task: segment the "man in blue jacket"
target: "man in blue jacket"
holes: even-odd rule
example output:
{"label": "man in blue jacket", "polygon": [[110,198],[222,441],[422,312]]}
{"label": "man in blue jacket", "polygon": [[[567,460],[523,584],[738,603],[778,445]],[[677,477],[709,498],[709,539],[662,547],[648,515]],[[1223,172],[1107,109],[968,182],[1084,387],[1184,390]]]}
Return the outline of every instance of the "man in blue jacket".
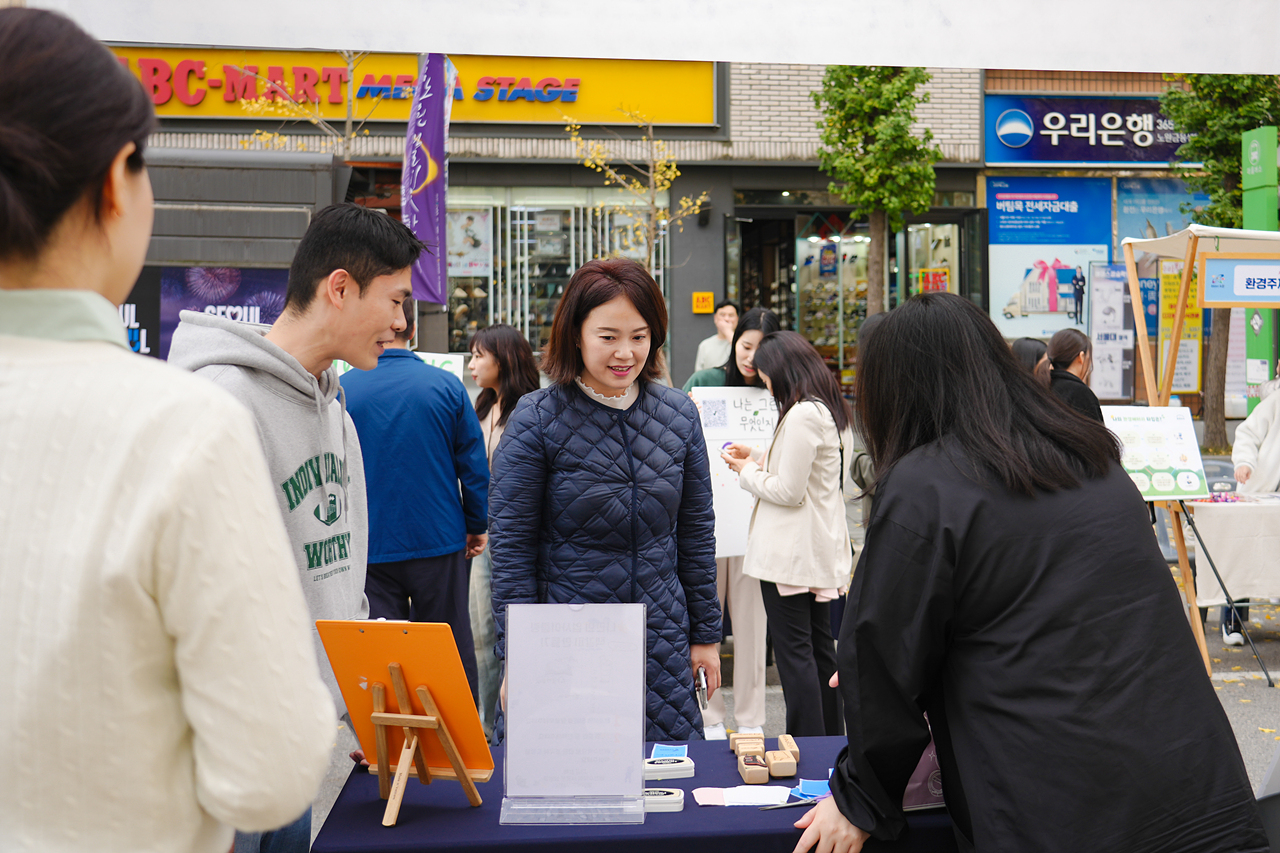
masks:
{"label": "man in blue jacket", "polygon": [[448,372],[426,364],[408,347],[415,331],[417,314],[414,299],[403,303],[407,326],[379,357],[375,371],[350,370],[340,380],[359,436],[368,486],[369,552],[365,589],[369,602],[369,617],[445,623],[450,624],[474,696],[478,682],[468,606],[469,561],[486,547],[488,465],[479,421],[462,382]]}

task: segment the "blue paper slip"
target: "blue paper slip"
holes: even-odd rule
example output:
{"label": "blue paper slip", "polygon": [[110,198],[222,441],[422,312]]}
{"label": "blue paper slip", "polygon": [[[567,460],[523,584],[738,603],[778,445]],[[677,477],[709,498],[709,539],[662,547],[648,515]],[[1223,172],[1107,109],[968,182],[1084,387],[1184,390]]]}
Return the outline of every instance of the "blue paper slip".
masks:
{"label": "blue paper slip", "polygon": [[651,753],[650,758],[658,758],[687,757],[687,753],[688,749],[687,745],[678,745],[654,744]]}
{"label": "blue paper slip", "polygon": [[826,795],[830,793],[829,782],[825,780],[817,780],[801,779],[799,786],[792,791],[795,796],[806,799],[822,796]]}

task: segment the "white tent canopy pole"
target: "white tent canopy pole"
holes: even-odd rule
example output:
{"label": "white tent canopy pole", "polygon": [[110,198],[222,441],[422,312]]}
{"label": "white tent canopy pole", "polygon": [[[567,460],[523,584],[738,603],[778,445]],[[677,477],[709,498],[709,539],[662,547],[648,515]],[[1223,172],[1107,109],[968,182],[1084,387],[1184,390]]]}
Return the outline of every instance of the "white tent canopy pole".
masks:
{"label": "white tent canopy pole", "polygon": [[[1203,240],[1213,245],[1205,251],[1238,252],[1255,252],[1280,251],[1280,232],[1260,231],[1213,227],[1195,224],[1191,224],[1187,228],[1165,237],[1149,238],[1124,238],[1121,245],[1132,245],[1134,252],[1143,252],[1168,257],[1181,257],[1186,254],[1188,244],[1194,240]],[[1260,245],[1271,242],[1272,246]]]}
{"label": "white tent canopy pole", "polygon": [[[1164,237],[1139,239],[1126,237],[1121,244],[1127,270],[1131,300],[1134,308],[1136,343],[1143,369],[1149,404],[1167,406],[1171,396],[1173,377],[1185,316],[1191,277],[1202,240],[1207,251],[1243,253],[1258,252],[1280,252],[1280,232],[1222,228],[1191,224],[1185,229]],[[1157,393],[1148,340],[1145,314],[1141,310],[1142,303],[1135,254],[1141,252],[1167,257],[1183,257],[1184,264],[1169,352],[1164,365],[1162,386]]]}
{"label": "white tent canopy pole", "polygon": [[64,11],[99,39],[116,42],[399,52],[822,64],[909,65],[936,67],[1152,72],[1280,73],[1280,4],[1273,0],[1136,0],[1076,0],[1070,3],[1010,0],[854,0],[828,7],[770,0],[500,0],[473,7],[453,0],[384,0],[366,7],[343,0],[222,0],[214,5],[156,0],[28,0],[33,5]]}

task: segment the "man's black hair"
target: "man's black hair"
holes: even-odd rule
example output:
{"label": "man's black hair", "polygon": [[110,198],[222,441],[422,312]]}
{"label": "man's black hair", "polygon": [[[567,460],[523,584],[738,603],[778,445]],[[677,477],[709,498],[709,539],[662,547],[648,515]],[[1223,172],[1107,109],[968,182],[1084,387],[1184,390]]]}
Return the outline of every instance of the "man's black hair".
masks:
{"label": "man's black hair", "polygon": [[714,308],[714,313],[725,307],[733,307],[736,313],[740,312],[737,304],[731,300],[725,299],[716,304]]}
{"label": "man's black hair", "polygon": [[379,211],[348,203],[327,206],[315,216],[301,240],[290,268],[285,308],[297,314],[305,313],[315,297],[319,284],[335,270],[344,269],[355,281],[361,294],[375,278],[397,272],[413,265],[427,247],[400,221]]}

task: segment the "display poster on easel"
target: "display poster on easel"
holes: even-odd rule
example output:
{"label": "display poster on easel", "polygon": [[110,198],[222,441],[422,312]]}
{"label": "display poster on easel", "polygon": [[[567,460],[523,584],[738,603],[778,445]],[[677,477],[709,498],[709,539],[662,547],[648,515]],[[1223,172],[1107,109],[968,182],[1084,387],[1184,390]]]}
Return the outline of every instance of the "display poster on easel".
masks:
{"label": "display poster on easel", "polygon": [[1183,500],[1209,497],[1209,490],[1198,443],[1189,409],[1179,407],[1101,406],[1104,423],[1119,439],[1122,445],[1122,465],[1147,501]]}
{"label": "display poster on easel", "polygon": [[703,431],[707,443],[715,517],[716,558],[741,556],[746,553],[747,533],[756,498],[739,486],[738,476],[721,458],[721,450],[730,443],[740,443],[765,453],[771,443],[777,422],[777,405],[772,395],[766,389],[751,387],[694,387],[691,391],[700,408]]}
{"label": "display poster on easel", "polygon": [[641,604],[512,604],[507,607],[505,796],[499,822],[506,824],[557,823],[643,823],[643,768],[646,724],[646,606]]}

